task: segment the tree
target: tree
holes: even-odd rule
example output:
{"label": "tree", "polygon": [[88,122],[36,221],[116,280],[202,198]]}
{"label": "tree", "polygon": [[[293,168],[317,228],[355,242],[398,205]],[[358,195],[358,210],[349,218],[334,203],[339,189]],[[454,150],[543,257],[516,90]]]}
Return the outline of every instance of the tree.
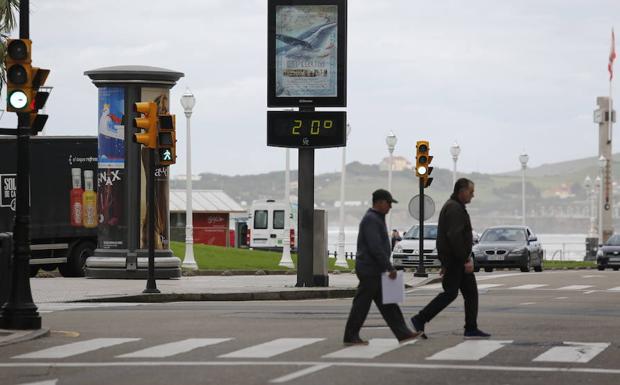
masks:
{"label": "tree", "polygon": [[[16,21],[15,14],[19,12],[19,4],[20,0],[0,0],[0,61],[4,63],[6,55],[6,41],[16,25]],[[0,89],[6,82],[6,68],[2,65],[0,68]]]}

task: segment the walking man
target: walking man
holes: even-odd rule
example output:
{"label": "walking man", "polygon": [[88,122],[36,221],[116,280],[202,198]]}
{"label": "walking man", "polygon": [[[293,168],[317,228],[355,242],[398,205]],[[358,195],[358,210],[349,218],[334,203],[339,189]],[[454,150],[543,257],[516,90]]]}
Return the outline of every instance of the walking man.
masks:
{"label": "walking man", "polygon": [[[474,195],[474,184],[470,179],[463,178],[456,180],[453,193],[441,209],[438,222],[438,231],[436,244],[438,255],[442,264],[442,286],[444,291],[436,296],[431,302],[416,315],[410,319],[416,331],[424,333],[425,324],[430,321],[445,308],[457,298],[459,289],[464,297],[465,317],[464,338],[481,338],[490,337],[490,335],[478,329],[477,321],[478,305],[478,293],[476,281],[473,271],[474,267],[471,255],[473,239],[470,218],[465,205],[471,202]],[[425,334],[421,335],[426,338]]]}
{"label": "walking man", "polygon": [[395,279],[397,274],[390,262],[391,245],[385,221],[385,215],[390,211],[392,203],[398,203],[387,190],[379,189],[372,193],[373,206],[365,214],[359,226],[357,242],[356,265],[355,269],[359,282],[345,330],[344,339],[344,345],[368,345],[367,341],[361,339],[359,333],[370,309],[371,302],[374,301],[386,322],[397,339],[402,343],[415,339],[420,333],[414,333],[406,325],[402,312],[397,304],[382,304],[381,274],[389,271],[389,278]]}

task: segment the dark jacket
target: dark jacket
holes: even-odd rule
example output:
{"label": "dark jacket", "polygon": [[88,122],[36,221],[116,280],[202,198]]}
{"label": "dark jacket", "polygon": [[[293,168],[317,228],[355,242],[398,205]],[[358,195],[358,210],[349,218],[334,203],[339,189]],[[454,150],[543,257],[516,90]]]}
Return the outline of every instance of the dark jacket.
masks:
{"label": "dark jacket", "polygon": [[438,254],[443,266],[463,266],[471,254],[473,241],[472,228],[469,215],[464,204],[459,201],[454,193],[441,209],[438,222],[438,232],[436,244]]}
{"label": "dark jacket", "polygon": [[389,260],[391,252],[391,246],[387,231],[384,214],[378,212],[371,208],[366,213],[360,222],[357,241],[356,264],[356,274],[364,276],[379,276],[384,272],[394,270]]}

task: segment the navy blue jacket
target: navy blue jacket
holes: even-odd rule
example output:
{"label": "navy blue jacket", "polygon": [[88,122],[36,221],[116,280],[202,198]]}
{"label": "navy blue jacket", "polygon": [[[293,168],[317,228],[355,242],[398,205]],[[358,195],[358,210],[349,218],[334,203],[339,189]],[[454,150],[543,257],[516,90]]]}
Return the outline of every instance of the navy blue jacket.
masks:
{"label": "navy blue jacket", "polygon": [[390,263],[391,245],[387,232],[385,220],[385,215],[371,208],[366,213],[360,222],[357,241],[356,266],[356,274],[364,276],[380,276],[383,272],[395,270]]}

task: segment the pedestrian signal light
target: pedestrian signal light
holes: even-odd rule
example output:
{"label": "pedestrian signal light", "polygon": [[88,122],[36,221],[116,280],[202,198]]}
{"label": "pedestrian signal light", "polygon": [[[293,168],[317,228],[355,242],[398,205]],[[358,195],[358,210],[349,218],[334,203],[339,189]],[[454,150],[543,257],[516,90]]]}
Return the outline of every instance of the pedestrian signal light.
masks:
{"label": "pedestrian signal light", "polygon": [[175,133],[176,122],[175,115],[163,114],[158,116],[159,131],[158,136],[158,163],[161,165],[171,165],[176,163],[176,131]]}
{"label": "pedestrian signal light", "polygon": [[134,118],[134,126],[144,131],[135,134],[133,138],[134,142],[139,143],[151,149],[156,149],[157,147],[158,124],[157,105],[155,102],[136,102],[134,105],[134,112],[141,114],[142,117]]}
{"label": "pedestrian signal light", "polygon": [[31,91],[32,85],[31,46],[31,41],[28,39],[7,39],[5,62],[7,89],[7,111],[12,112],[29,112],[30,103],[32,99]]}

